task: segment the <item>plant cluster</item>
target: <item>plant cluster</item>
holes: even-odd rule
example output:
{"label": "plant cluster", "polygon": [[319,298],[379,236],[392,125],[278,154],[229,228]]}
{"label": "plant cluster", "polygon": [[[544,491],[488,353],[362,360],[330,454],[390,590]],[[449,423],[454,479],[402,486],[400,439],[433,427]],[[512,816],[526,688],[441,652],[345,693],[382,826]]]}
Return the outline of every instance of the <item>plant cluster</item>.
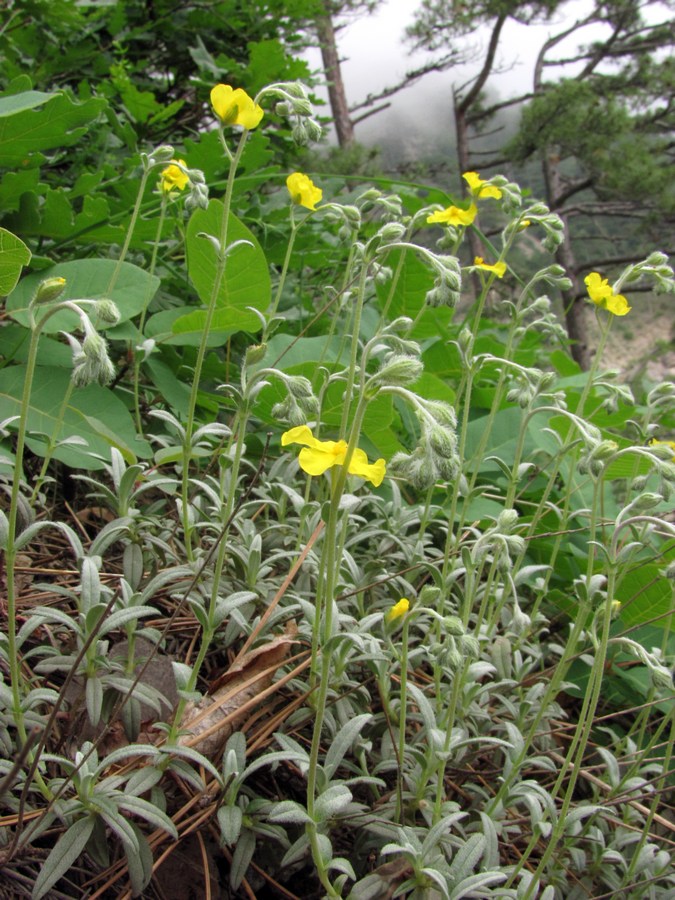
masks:
{"label": "plant cluster", "polygon": [[[588,302],[601,323],[601,344],[589,374],[572,363],[551,300],[569,285],[564,269],[551,263],[524,282],[510,266],[510,252],[527,231],[551,254],[564,238],[560,218],[504,177],[467,172],[468,201],[394,181],[376,187],[262,168],[258,131],[269,114],[284,120],[300,145],[321,136],[305,87],[277,81],[254,95],[222,83],[210,91],[214,128],[178,149],[165,143],[131,158],[118,191],[119,218],[92,229],[87,204],[55,234],[56,215],[101,174],[84,172],[69,197],[40,191],[33,232],[0,231],[0,291],[6,295],[0,378],[6,503],[0,517],[6,603],[0,647],[0,862],[14,896],[142,896],[178,847],[195,834],[209,895],[209,834],[227,863],[228,896],[252,896],[263,879],[274,896],[459,898],[666,897],[675,889],[669,802],[675,722],[672,625],[675,531],[672,519],[674,386],[648,383],[638,397],[599,363],[614,316],[630,313],[627,295],[637,285],[673,292],[673,271],[660,251],[628,267],[611,284],[602,272],[588,273]],[[75,134],[53,124],[81,116],[78,133],[96,120],[101,104],[24,89],[0,97],[7,128],[33,135],[27,171],[5,172],[0,191],[24,211],[25,173],[36,171]],[[483,256],[462,257],[468,229],[480,238]],[[492,241],[480,231],[486,209],[502,223]],[[498,283],[500,316],[489,314]],[[98,236],[114,257],[96,252]]]}

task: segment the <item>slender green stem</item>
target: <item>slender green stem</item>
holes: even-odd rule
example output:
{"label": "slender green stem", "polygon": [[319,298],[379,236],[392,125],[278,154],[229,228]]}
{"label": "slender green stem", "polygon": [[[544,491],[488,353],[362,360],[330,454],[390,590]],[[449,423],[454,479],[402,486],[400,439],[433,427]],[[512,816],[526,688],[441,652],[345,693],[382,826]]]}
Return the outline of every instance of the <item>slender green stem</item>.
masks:
{"label": "slender green stem", "polygon": [[20,494],[30,398],[35,370],[40,332],[39,326],[32,328],[22,395],[15,453],[15,459],[8,519],[8,530],[5,557],[7,592],[7,626],[8,660],[12,700],[13,719],[22,745],[26,742],[26,731],[22,706],[23,682],[16,638],[16,591],[15,568],[17,553],[16,543],[18,506]]}
{"label": "slender green stem", "polygon": [[108,294],[110,298],[115,287],[128,252],[135,226],[139,216],[145,191],[150,173],[150,169],[144,169],[142,174],[136,199],[125,238],[125,240],[107,289]]}
{"label": "slender green stem", "polygon": [[[140,404],[140,371],[142,363],[140,352],[134,349],[133,354],[134,363],[133,368],[133,379],[134,405],[137,431],[139,435],[143,432]],[[152,250],[149,272],[150,276],[154,275],[157,259],[159,245],[165,219],[168,197],[167,193],[162,193],[159,218]],[[149,301],[145,301],[138,326],[141,337],[143,336]]]}
{"label": "slender green stem", "polygon": [[270,328],[277,311],[284,287],[298,230],[300,225],[295,222],[293,210],[293,206],[291,206],[290,221],[291,219],[291,231],[276,292],[267,314],[267,321],[261,339],[261,343],[265,343],[268,337]]}
{"label": "slender green stem", "polygon": [[405,762],[405,754],[407,743],[406,734],[407,704],[408,661],[409,627],[410,623],[408,613],[404,618],[401,636],[400,668],[401,672],[400,677],[399,739],[398,753],[400,770],[399,774],[395,818],[400,824],[404,825],[402,798],[403,773]]}
{"label": "slender green stem", "polygon": [[42,330],[47,321],[62,308],[75,308],[71,301],[55,304],[46,310],[40,320],[36,322],[32,304],[29,310],[31,336],[29,345],[21,400],[15,452],[14,475],[12,483],[8,516],[8,529],[5,552],[5,560],[7,591],[7,619],[8,663],[9,667],[14,721],[22,744],[26,741],[26,732],[22,706],[23,682],[16,639],[16,588],[15,567],[18,550],[16,546],[17,532],[17,522],[30,403],[30,399],[37,361],[38,347]]}
{"label": "slender green stem", "polygon": [[[189,560],[194,560],[194,549],[192,545],[192,526],[190,519],[189,479],[192,442],[195,425],[197,403],[201,374],[208,345],[208,339],[225,271],[229,216],[236,173],[246,142],[249,132],[244,129],[235,154],[231,158],[223,204],[223,213],[218,241],[220,249],[218,253],[216,269],[211,295],[207,308],[204,326],[195,362],[186,423],[183,448],[181,493],[182,515],[186,553]],[[229,155],[222,131],[220,129],[221,142]]]}
{"label": "slender green stem", "polygon": [[31,506],[34,504],[46,478],[48,468],[51,463],[58,441],[58,439],[68,406],[74,389],[74,385],[71,378],[68,384],[60,405],[55,424],[46,447],[42,463],[29,500]]}
{"label": "slender green stem", "polygon": [[[357,290],[357,301],[355,306],[352,327],[352,336],[350,360],[345,391],[346,402],[344,403],[339,436],[343,440],[347,432],[351,405],[351,400],[356,379],[356,373],[358,366],[359,337],[361,325],[361,319],[365,295],[365,290],[368,268],[367,262],[363,260]],[[345,462],[344,474],[346,478],[346,471],[359,435],[352,430],[352,441],[354,445],[349,453],[349,457]]]}

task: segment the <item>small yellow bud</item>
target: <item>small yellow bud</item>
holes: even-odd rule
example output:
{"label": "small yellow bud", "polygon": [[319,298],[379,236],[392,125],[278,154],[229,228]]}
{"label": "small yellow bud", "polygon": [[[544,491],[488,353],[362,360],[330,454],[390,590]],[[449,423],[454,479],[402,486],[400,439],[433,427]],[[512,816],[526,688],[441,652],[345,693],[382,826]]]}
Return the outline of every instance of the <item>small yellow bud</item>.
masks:
{"label": "small yellow bud", "polygon": [[62,277],[57,276],[48,278],[40,282],[36,292],[34,302],[37,304],[44,304],[52,302],[60,296],[65,288],[66,283],[66,279]]}

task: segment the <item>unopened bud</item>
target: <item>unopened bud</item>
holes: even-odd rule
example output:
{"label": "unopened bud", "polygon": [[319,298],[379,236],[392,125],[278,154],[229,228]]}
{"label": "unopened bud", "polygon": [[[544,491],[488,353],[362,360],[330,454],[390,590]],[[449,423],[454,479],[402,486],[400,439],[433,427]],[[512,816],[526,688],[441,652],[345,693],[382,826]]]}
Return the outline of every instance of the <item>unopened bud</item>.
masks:
{"label": "unopened bud", "polygon": [[305,98],[298,98],[293,101],[293,106],[292,110],[294,114],[305,117],[312,116],[313,110],[311,103]]}
{"label": "unopened bud", "polygon": [[246,366],[254,365],[262,361],[267,350],[267,344],[264,343],[259,345],[252,345],[248,347],[246,351],[245,362]]}
{"label": "unopened bud", "polygon": [[120,313],[116,304],[111,299],[101,299],[96,304],[96,311],[100,320],[108,324],[117,324],[120,320]]}
{"label": "unopened bud", "polygon": [[405,226],[398,222],[389,222],[382,226],[379,233],[382,242],[387,243],[393,242],[401,239],[406,231]]}
{"label": "unopened bud", "polygon": [[415,382],[422,374],[424,367],[422,362],[418,359],[414,357],[406,355],[394,355],[387,360],[377,374],[377,382],[391,386],[406,386]]}
{"label": "unopened bud", "polygon": [[305,146],[309,143],[310,139],[308,130],[303,121],[297,121],[293,127],[292,132],[293,141],[300,146]]}
{"label": "unopened bud", "polygon": [[54,276],[41,281],[37,289],[34,300],[35,304],[44,304],[52,302],[57,299],[64,291],[66,284],[66,279],[59,276]]}

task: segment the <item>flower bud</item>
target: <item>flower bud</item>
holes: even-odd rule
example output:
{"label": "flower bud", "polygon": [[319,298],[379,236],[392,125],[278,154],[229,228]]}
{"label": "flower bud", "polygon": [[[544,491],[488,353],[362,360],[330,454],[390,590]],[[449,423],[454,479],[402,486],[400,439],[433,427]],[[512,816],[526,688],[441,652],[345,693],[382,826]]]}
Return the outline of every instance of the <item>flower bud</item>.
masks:
{"label": "flower bud", "polygon": [[161,165],[169,163],[174,159],[174,148],[170,145],[159,145],[150,155],[148,159],[151,165]]}
{"label": "flower bud", "polygon": [[116,325],[120,320],[120,313],[118,307],[112,300],[103,298],[105,299],[98,300],[95,308],[100,320],[108,324]]}
{"label": "flower bud", "polygon": [[672,691],[673,687],[673,674],[669,669],[663,666],[658,666],[656,667],[650,667],[650,673],[652,681],[655,687],[663,690]]}
{"label": "flower bud", "polygon": [[70,335],[66,335],[73,351],[73,365],[72,380],[76,387],[85,387],[92,383],[107,384],[114,378],[114,368],[109,358],[106,341],[91,327],[85,336],[82,345]]}
{"label": "flower bud", "polygon": [[190,183],[190,190],[185,199],[185,207],[188,212],[191,212],[198,208],[206,209],[208,206],[208,188],[205,183],[192,181]]}
{"label": "flower bud", "polygon": [[604,462],[614,455],[618,449],[618,444],[612,440],[603,440],[597,445],[591,453],[592,459],[600,462]]}
{"label": "flower bud", "polygon": [[306,146],[309,142],[310,139],[308,130],[302,121],[297,121],[293,127],[292,132],[292,137],[296,144],[300,146]]}
{"label": "flower bud", "polygon": [[293,101],[292,112],[296,115],[306,117],[312,116],[313,108],[310,102],[305,98],[298,98]]}
{"label": "flower bud", "polygon": [[382,226],[379,231],[379,236],[383,243],[390,243],[401,239],[404,235],[406,231],[405,226],[398,222],[389,222]]}
{"label": "flower bud", "polygon": [[373,264],[374,274],[374,280],[377,285],[385,285],[391,280],[393,273],[390,267],[377,265]]}
{"label": "flower bud", "polygon": [[377,374],[376,378],[378,383],[393,386],[406,386],[415,382],[422,374],[424,367],[422,362],[418,359],[414,357],[406,355],[392,355],[383,365]]}
{"label": "flower bud", "polygon": [[66,279],[59,276],[53,276],[41,281],[36,291],[34,301],[37,304],[44,304],[52,302],[57,299],[64,291],[66,284]]}
{"label": "flower bud", "polygon": [[443,621],[446,632],[450,635],[457,637],[461,636],[465,633],[465,629],[461,619],[456,616],[446,616]]}
{"label": "flower bud", "polygon": [[342,214],[347,222],[355,228],[359,228],[361,224],[361,215],[360,211],[356,206],[350,205],[344,205],[340,207]]}
{"label": "flower bud", "polygon": [[286,94],[295,99],[302,99],[307,97],[307,89],[300,81],[284,83],[284,87]]}
{"label": "flower bud", "polygon": [[446,653],[446,665],[451,669],[456,670],[460,668],[464,662],[462,654],[456,646],[451,646]]}
{"label": "flower bud", "polygon": [[323,136],[323,129],[320,124],[313,119],[307,119],[306,126],[310,141],[317,142],[321,140]]}
{"label": "flower bud", "polygon": [[467,327],[463,327],[458,337],[458,343],[461,349],[466,352],[471,345],[473,341],[473,332]]}
{"label": "flower bud", "polygon": [[419,596],[419,602],[421,605],[428,606],[435,604],[439,600],[441,593],[440,588],[434,585],[429,585],[424,586],[421,590]]}
{"label": "flower bud", "polygon": [[473,635],[464,634],[458,638],[459,647],[464,656],[474,659],[478,659],[480,656],[480,646],[478,641]]}
{"label": "flower bud", "polygon": [[245,358],[245,365],[248,366],[254,365],[262,361],[267,350],[267,344],[265,343],[258,345],[252,345],[247,348]]}

